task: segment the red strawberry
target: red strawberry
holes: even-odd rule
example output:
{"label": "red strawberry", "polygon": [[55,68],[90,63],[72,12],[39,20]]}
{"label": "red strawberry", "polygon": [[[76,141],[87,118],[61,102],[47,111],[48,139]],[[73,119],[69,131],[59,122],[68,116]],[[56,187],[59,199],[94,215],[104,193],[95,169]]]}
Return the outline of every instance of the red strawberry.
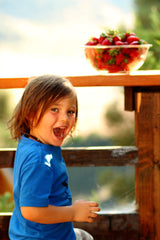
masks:
{"label": "red strawberry", "polygon": [[129,31],[128,36],[133,36],[131,35],[136,36],[134,32],[130,32]]}
{"label": "red strawberry", "polygon": [[96,42],[97,44],[99,41],[99,39],[95,37],[92,37],[92,41]]}
{"label": "red strawberry", "polygon": [[129,44],[134,41],[139,41],[139,38],[138,37],[134,35],[131,35],[127,37],[127,40],[128,44]]}
{"label": "red strawberry", "polygon": [[129,44],[131,45],[139,45],[139,41],[134,41]]}
{"label": "red strawberry", "polygon": [[93,45],[96,45],[96,43],[92,41],[90,41],[85,44],[91,46]]}
{"label": "red strawberry", "polygon": [[122,51],[123,54],[129,54],[130,52],[130,48],[123,48]]}
{"label": "red strawberry", "polygon": [[123,45],[123,42],[119,40],[120,41],[117,41],[113,44],[118,45]]}
{"label": "red strawberry", "polygon": [[129,42],[125,41],[124,40],[123,45],[128,45],[128,43]]}
{"label": "red strawberry", "polygon": [[101,45],[103,41],[106,37],[106,34],[104,33],[102,33],[99,38],[99,42]]}
{"label": "red strawberry", "polygon": [[90,41],[85,44],[88,45],[97,45],[99,40],[97,39],[99,38],[93,37],[92,37]]}
{"label": "red strawberry", "polygon": [[132,33],[128,32],[124,32],[126,33],[123,33],[121,39],[122,37],[122,41],[126,41],[128,39],[126,38],[132,35],[135,35],[135,33],[131,32]]}
{"label": "red strawberry", "polygon": [[113,44],[118,41],[121,41],[121,37],[117,35],[113,37]]}
{"label": "red strawberry", "polygon": [[105,38],[102,43],[102,45],[111,45],[112,44],[111,40],[110,40],[107,38]]}
{"label": "red strawberry", "polygon": [[132,59],[132,60],[139,56],[140,54],[139,50],[135,48],[136,49],[132,49],[130,52],[130,56]]}
{"label": "red strawberry", "polygon": [[116,64],[118,65],[124,60],[125,56],[121,53],[119,53],[116,57]]}
{"label": "red strawberry", "polygon": [[109,65],[107,69],[109,73],[113,73],[117,72],[122,71],[122,70],[121,66],[111,65],[110,66]]}
{"label": "red strawberry", "polygon": [[112,56],[110,55],[108,51],[104,51],[103,61],[104,60],[106,62],[109,60],[111,60]]}

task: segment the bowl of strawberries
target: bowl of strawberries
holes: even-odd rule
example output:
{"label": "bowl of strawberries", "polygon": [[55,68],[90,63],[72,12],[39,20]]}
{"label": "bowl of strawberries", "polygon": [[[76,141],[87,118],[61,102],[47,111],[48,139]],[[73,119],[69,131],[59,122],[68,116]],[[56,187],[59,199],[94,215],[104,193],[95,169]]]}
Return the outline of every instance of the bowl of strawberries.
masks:
{"label": "bowl of strawberries", "polygon": [[95,69],[103,73],[116,73],[120,72],[125,73],[129,73],[138,70],[143,64],[146,58],[149,49],[152,45],[147,43],[145,40],[141,39],[133,32],[129,32],[119,33],[116,31],[109,30],[109,31],[100,34],[99,38],[95,37],[90,38],[88,42],[85,44],[84,48],[85,56],[87,60],[91,65]]}

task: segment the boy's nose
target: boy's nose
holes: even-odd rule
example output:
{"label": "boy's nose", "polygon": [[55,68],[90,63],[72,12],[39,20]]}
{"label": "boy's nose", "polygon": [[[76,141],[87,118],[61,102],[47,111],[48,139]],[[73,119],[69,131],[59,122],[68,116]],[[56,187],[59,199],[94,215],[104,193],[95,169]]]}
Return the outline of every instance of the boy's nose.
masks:
{"label": "boy's nose", "polygon": [[65,114],[61,114],[60,119],[61,122],[65,122],[68,121],[68,115],[64,113]]}

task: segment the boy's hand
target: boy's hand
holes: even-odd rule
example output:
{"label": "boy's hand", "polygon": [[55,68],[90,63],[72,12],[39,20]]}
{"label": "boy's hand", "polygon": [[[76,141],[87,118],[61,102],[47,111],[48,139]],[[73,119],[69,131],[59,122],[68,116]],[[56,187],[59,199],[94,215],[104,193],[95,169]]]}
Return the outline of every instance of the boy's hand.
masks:
{"label": "boy's hand", "polygon": [[80,200],[78,200],[74,202],[72,206],[73,208],[73,221],[80,222],[90,222],[90,223],[94,221],[94,218],[96,218],[98,214],[95,212],[99,212],[100,210],[99,206],[98,208],[98,203],[90,201]]}

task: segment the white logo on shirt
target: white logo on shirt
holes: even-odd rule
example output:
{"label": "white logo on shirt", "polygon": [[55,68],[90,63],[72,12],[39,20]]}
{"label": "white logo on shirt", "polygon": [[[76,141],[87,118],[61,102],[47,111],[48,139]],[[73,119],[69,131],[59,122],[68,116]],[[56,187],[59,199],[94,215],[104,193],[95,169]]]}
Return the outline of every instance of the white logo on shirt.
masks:
{"label": "white logo on shirt", "polygon": [[45,165],[46,165],[50,167],[51,167],[51,161],[53,157],[52,154],[48,154],[45,156],[46,162],[45,160]]}

